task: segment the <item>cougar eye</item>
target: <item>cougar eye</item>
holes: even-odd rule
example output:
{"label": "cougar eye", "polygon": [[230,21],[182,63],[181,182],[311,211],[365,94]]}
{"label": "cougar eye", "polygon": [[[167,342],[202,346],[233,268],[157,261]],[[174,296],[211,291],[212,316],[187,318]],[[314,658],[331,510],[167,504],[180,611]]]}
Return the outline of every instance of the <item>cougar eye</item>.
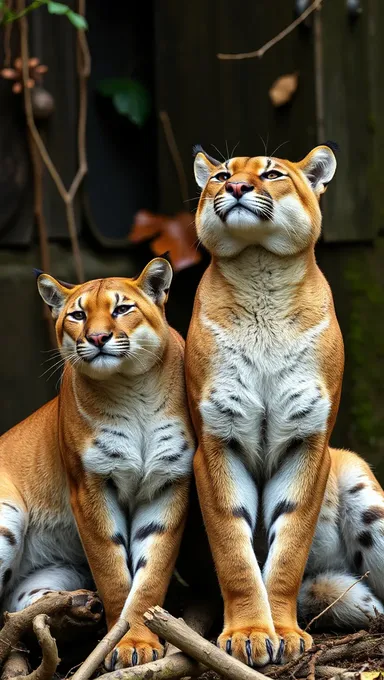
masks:
{"label": "cougar eye", "polygon": [[261,178],[269,180],[277,179],[277,178],[285,176],[283,173],[276,170],[270,170],[272,171],[262,173]]}
{"label": "cougar eye", "polygon": [[86,317],[86,315],[84,311],[77,310],[77,311],[72,312],[67,315],[75,320],[80,321],[85,319]]}
{"label": "cougar eye", "polygon": [[113,314],[114,317],[125,314],[126,313],[135,306],[133,305],[119,305],[114,309]]}
{"label": "cougar eye", "polygon": [[220,182],[224,182],[230,178],[230,173],[226,172],[221,172],[217,174],[213,177],[216,179]]}

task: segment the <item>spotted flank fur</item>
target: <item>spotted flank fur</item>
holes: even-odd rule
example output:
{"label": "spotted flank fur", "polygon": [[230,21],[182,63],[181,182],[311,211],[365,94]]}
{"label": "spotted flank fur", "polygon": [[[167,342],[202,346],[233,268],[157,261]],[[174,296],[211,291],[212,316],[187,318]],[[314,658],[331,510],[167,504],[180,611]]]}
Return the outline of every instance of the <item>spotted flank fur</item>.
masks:
{"label": "spotted flank fur", "polygon": [[102,279],[69,288],[44,273],[38,276],[39,292],[52,311],[56,324],[57,339],[64,366],[60,395],[0,438],[0,602],[3,609],[18,611],[50,591],[92,587],[92,578],[102,598],[109,628],[123,613],[130,623],[130,630],[105,661],[109,670],[146,662],[162,656],[164,649],[158,638],[143,625],[143,614],[149,606],[162,603],[175,564],[185,519],[194,448],[194,437],[189,418],[184,385],[183,341],[167,323],[163,312],[173,272],[168,262],[158,257],[148,265],[137,279]]}
{"label": "spotted flank fur", "polygon": [[[353,452],[331,449],[331,468],[324,499],[307,565],[306,572],[299,596],[299,612],[302,619],[307,622],[336,600],[339,596],[344,595],[318,622],[319,627],[366,628],[370,619],[377,612],[384,613],[384,493],[366,462]],[[368,571],[368,577],[358,583],[359,577],[363,576]]]}

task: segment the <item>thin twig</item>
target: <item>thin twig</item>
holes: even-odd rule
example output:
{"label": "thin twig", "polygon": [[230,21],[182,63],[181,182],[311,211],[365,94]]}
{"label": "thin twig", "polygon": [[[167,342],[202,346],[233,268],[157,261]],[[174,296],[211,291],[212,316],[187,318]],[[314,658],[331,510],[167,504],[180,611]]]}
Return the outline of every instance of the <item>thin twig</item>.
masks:
{"label": "thin twig", "polygon": [[175,167],[179,182],[181,196],[183,203],[188,202],[188,185],[186,176],[179,150],[176,141],[169,116],[166,111],[160,111],[159,116],[163,126],[165,136]]}
{"label": "thin twig", "polygon": [[[84,31],[78,29],[77,39],[78,43],[78,49],[82,59],[82,65],[78,61],[79,95],[78,141],[79,167],[70,187],[67,192],[62,179],[49,154],[35,123],[32,106],[31,93],[27,85],[29,74],[28,62],[29,58],[28,35],[28,23],[26,17],[22,16],[20,20],[22,68],[23,82],[24,102],[27,125],[33,140],[47,169],[51,176],[65,205],[67,222],[74,260],[76,275],[79,282],[84,281],[84,273],[75,220],[73,202],[81,182],[87,171],[85,138],[87,102],[86,80],[89,74],[90,59]],[[85,5],[85,0],[79,0],[79,13],[84,15]],[[25,0],[18,0],[18,10],[22,13],[25,9]]]}
{"label": "thin twig", "polygon": [[[38,230],[41,260],[40,265],[44,272],[51,272],[51,265],[47,227],[44,214],[43,203],[43,174],[42,159],[38,152],[34,141],[30,132],[28,130],[28,140],[33,170],[34,188],[34,215]],[[48,326],[49,337],[52,347],[56,346],[56,338],[55,327],[51,313],[47,305],[43,304],[43,314]]]}
{"label": "thin twig", "polygon": [[107,634],[97,645],[81,666],[71,678],[71,680],[88,680],[109,653],[121,639],[129,629],[129,624],[125,619],[120,618]]}
{"label": "thin twig", "polygon": [[307,631],[313,623],[321,617],[346,595],[346,594],[360,582],[364,579],[368,577],[370,573],[369,570],[353,583],[339,596],[330,604],[322,611],[317,615],[309,622],[304,630]]}
{"label": "thin twig", "polygon": [[254,51],[243,53],[228,54],[226,53],[218,53],[217,57],[222,60],[239,60],[258,57],[260,58],[271,48],[283,39],[305,20],[314,10],[319,9],[323,0],[314,0],[314,2],[296,19],[277,35],[260,48]]}

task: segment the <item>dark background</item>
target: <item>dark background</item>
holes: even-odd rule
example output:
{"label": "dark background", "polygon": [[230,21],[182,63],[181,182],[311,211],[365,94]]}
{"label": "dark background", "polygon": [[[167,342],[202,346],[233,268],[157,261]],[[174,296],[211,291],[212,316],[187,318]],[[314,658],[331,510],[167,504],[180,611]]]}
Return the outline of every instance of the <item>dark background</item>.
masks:
{"label": "dark background", "polygon": [[[284,144],[276,154],[297,161],[318,143],[332,139],[340,145],[337,174],[324,198],[324,230],[317,251],[318,261],[332,287],[346,346],[346,367],[342,402],[332,443],[357,450],[368,458],[384,481],[384,419],[383,415],[384,321],[383,263],[384,249],[384,174],[380,163],[384,150],[384,93],[382,71],[384,52],[384,7],[381,0],[362,0],[360,16],[351,17],[345,0],[324,0],[323,9],[270,49],[262,58],[220,62],[217,52],[245,52],[259,48],[295,19],[295,0],[220,2],[166,0],[137,3],[110,3],[94,0],[87,7],[92,70],[88,86],[89,99],[87,141],[89,172],[75,206],[86,276],[135,275],[152,256],[149,245],[128,247],[127,238],[137,209],[144,208],[170,214],[184,209],[193,211],[194,200],[184,205],[178,179],[159,117],[161,110],[168,113],[188,180],[189,199],[198,197],[192,173],[192,146],[200,142],[211,155],[236,147],[236,155],[258,155]],[[41,256],[33,216],[33,187],[22,99],[11,92],[10,82],[0,79],[0,166],[1,388],[0,431],[4,431],[56,394],[57,373],[47,381],[44,351],[50,348],[47,326],[31,269],[40,266]],[[76,31],[64,17],[51,16],[42,8],[29,14],[31,54],[50,67],[43,84],[55,99],[55,112],[40,128],[52,156],[68,186],[76,171],[77,82],[76,77]],[[153,112],[141,130],[115,111],[110,101],[97,94],[98,84],[105,77],[138,78],[151,93]],[[53,275],[68,281],[75,280],[63,205],[50,179],[44,176],[44,210],[49,232]],[[175,275],[168,307],[168,320],[185,336],[195,290],[207,260]],[[299,87],[291,101],[281,108],[273,107],[267,92],[278,77],[299,72]],[[13,57],[18,56],[17,26],[12,35]]]}

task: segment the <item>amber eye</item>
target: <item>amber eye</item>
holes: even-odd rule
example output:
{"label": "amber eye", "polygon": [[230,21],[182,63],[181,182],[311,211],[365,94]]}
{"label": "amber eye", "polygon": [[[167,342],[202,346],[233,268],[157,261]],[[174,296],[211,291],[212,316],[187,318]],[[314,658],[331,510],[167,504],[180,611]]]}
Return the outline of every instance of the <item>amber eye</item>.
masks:
{"label": "amber eye", "polygon": [[133,305],[119,305],[114,309],[113,314],[114,317],[125,314],[126,313],[135,306]]}
{"label": "amber eye", "polygon": [[230,173],[225,172],[221,172],[214,176],[215,180],[216,179],[220,182],[224,182],[230,178]]}
{"label": "amber eye", "polygon": [[260,176],[264,179],[270,180],[277,179],[277,178],[285,176],[284,174],[276,170],[272,170],[268,172],[265,172]]}
{"label": "amber eye", "polygon": [[85,320],[86,316],[85,312],[83,311],[77,310],[79,311],[75,311],[68,314],[68,316],[77,321]]}

